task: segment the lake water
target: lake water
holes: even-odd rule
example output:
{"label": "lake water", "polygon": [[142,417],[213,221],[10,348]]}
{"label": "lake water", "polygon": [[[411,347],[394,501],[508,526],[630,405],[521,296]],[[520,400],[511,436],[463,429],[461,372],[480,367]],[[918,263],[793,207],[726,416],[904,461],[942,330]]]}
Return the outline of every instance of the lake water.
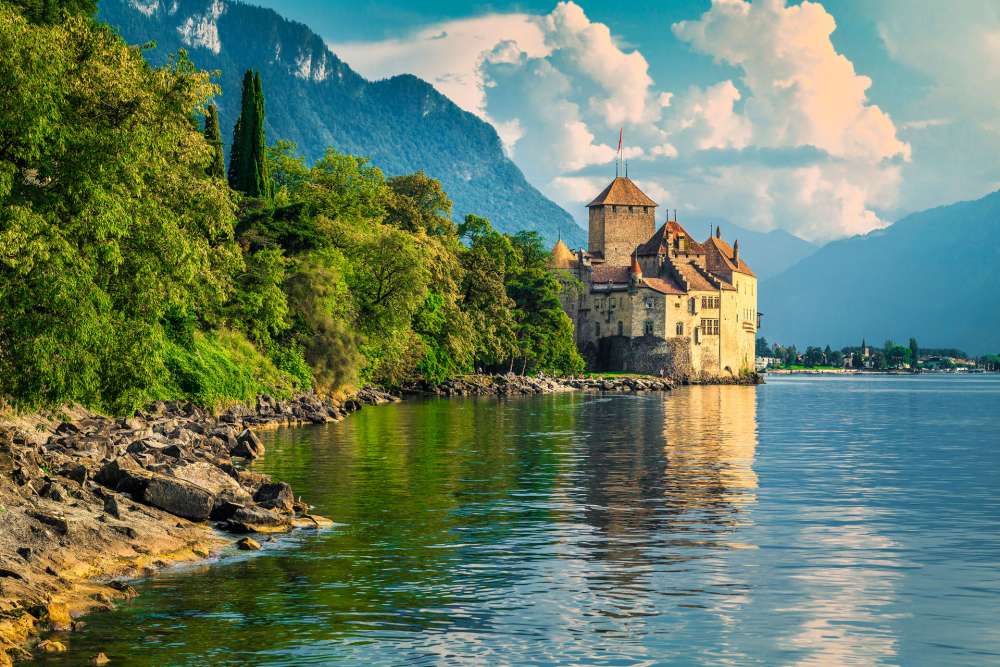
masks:
{"label": "lake water", "polygon": [[51,665],[77,665],[104,650],[116,665],[387,665],[452,664],[711,665],[840,664],[971,665],[1000,664],[1000,377],[775,377],[762,387],[692,387],[665,394],[606,396],[570,394],[507,400],[434,400],[366,409],[339,424],[280,431],[267,435],[267,456],[256,466],[284,480],[339,525],[331,531],[283,537],[260,552],[164,573],[139,585],[141,596],[113,612],[90,615],[87,629],[70,637],[70,653],[40,659]]}

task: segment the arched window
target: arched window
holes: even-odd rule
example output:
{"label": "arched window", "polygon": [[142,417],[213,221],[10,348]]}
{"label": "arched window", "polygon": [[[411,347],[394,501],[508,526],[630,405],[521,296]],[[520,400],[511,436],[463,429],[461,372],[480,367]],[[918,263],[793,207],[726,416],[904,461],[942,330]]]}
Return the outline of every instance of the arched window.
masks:
{"label": "arched window", "polygon": [[624,335],[623,321],[618,321],[617,326],[618,331],[618,335],[620,336]]}
{"label": "arched window", "polygon": [[644,324],[644,335],[653,335],[654,331],[653,330],[653,320],[646,320]]}
{"label": "arched window", "polygon": [[683,336],[684,334],[684,326],[683,322],[677,322],[676,327],[676,335],[679,336]]}

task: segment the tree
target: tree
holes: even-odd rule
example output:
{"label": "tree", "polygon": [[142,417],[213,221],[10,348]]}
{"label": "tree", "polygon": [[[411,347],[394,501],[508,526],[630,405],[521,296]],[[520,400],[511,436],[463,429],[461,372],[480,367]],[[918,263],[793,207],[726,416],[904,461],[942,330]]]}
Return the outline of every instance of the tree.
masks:
{"label": "tree", "polygon": [[61,22],[65,17],[75,15],[93,16],[96,11],[96,0],[13,0],[12,4],[21,8],[27,18],[34,23],[44,23],[51,24]]}
{"label": "tree", "polygon": [[273,197],[273,185],[270,178],[266,153],[264,97],[260,75],[248,69],[244,76],[241,101],[241,113],[234,128],[229,171],[229,183],[232,188],[252,197],[269,199]]}
{"label": "tree", "polygon": [[217,108],[215,104],[208,104],[206,110],[204,132],[205,139],[212,148],[212,157],[211,162],[207,170],[208,175],[214,178],[222,178],[226,176],[223,148],[219,124]]}
{"label": "tree", "polygon": [[204,72],[198,72],[182,53],[163,68],[154,68],[109,29],[97,26],[88,18],[71,15],[58,25],[31,24],[7,3],[0,3],[0,73],[5,101],[0,108],[0,313],[0,392],[28,406],[74,402],[124,412],[149,399],[169,375],[164,363],[165,323],[171,312],[204,324],[218,322],[241,258],[232,241],[234,214],[225,183],[207,176],[212,150],[191,120],[218,91]]}
{"label": "tree", "polygon": [[456,235],[456,229],[451,219],[452,203],[442,188],[439,180],[427,176],[422,170],[418,173],[390,178],[387,183],[394,196],[388,199],[385,222],[410,232],[424,231],[429,235]]}
{"label": "tree", "polygon": [[915,371],[919,366],[919,348],[917,340],[911,337],[909,341],[910,360],[911,368]]}
{"label": "tree", "polygon": [[767,341],[765,337],[759,337],[756,339],[755,352],[756,356],[761,357],[766,357],[770,356],[770,354]]}

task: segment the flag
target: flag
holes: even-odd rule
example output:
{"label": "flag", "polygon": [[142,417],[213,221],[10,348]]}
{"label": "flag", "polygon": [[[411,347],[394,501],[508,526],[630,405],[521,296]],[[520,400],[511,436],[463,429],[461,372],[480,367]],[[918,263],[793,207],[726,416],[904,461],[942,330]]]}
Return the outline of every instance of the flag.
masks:
{"label": "flag", "polygon": [[623,138],[623,128],[620,128],[619,143],[618,142],[617,152],[621,152],[622,148]]}

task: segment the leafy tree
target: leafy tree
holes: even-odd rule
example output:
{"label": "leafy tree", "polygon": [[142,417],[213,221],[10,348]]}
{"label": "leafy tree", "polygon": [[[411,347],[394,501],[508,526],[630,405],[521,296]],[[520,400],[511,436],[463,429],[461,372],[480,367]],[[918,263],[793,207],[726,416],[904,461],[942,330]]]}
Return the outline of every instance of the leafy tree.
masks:
{"label": "leafy tree", "polygon": [[214,178],[223,178],[226,174],[221,134],[220,132],[217,108],[215,104],[209,104],[206,108],[204,132],[205,139],[212,148],[212,155],[211,162],[207,170],[208,175]]}
{"label": "leafy tree", "polygon": [[206,176],[212,150],[191,120],[218,89],[181,54],[165,67],[153,69],[109,29],[75,15],[56,25],[31,24],[9,5],[0,3],[0,75],[6,103],[0,106],[0,343],[0,391],[26,404],[78,402],[122,411],[149,399],[168,373],[164,363],[164,318],[173,307],[206,324],[217,322],[241,257],[232,242],[233,210],[225,184]]}
{"label": "leafy tree", "polygon": [[912,368],[915,370],[919,367],[919,348],[917,339],[910,337],[908,346],[910,354],[909,360]]}
{"label": "leafy tree", "polygon": [[388,198],[385,222],[410,232],[423,231],[430,235],[456,235],[456,229],[451,219],[452,203],[441,187],[441,182],[428,176],[419,170],[418,173],[390,178],[387,183],[394,196]]}

